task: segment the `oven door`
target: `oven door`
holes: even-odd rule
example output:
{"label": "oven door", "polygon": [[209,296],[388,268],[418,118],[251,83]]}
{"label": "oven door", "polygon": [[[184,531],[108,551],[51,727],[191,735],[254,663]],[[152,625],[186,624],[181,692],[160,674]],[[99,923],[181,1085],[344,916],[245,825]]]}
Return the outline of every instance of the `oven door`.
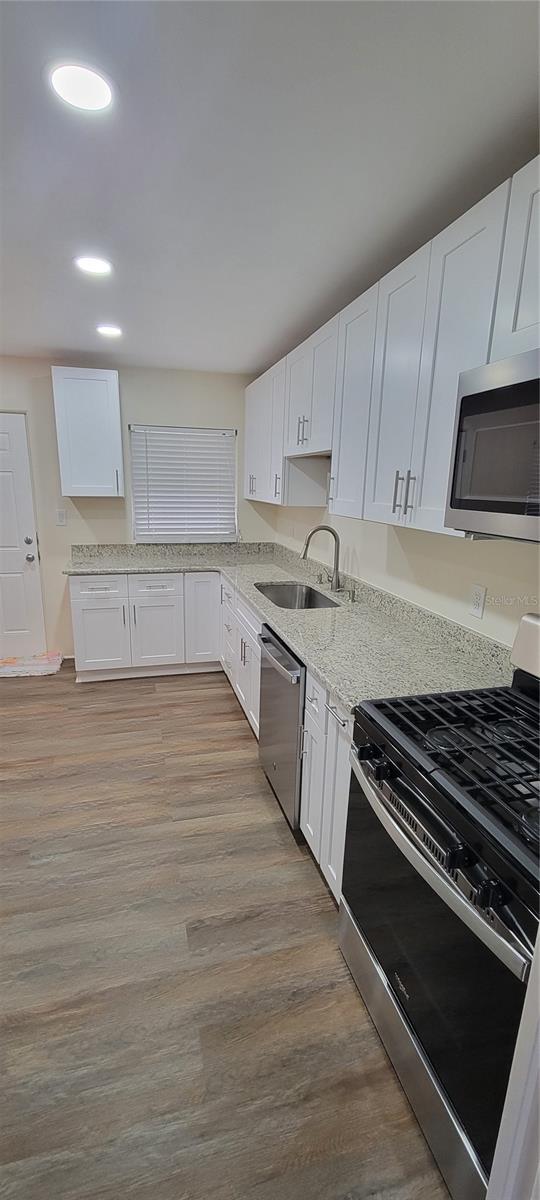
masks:
{"label": "oven door", "polygon": [[539,541],[539,482],[540,407],[539,402],[539,352],[531,351],[514,358],[462,373],[459,380],[457,413],[452,454],[452,465],[445,522],[448,527],[484,534]]}
{"label": "oven door", "polygon": [[[352,771],[342,890],[344,900],[393,997],[485,1171],[489,1175],[524,998],[528,957],[504,941],[457,890],[449,885],[443,873],[415,843],[385,800],[382,790],[369,779],[352,752]],[[404,778],[391,787],[406,809],[408,800],[422,801]]]}

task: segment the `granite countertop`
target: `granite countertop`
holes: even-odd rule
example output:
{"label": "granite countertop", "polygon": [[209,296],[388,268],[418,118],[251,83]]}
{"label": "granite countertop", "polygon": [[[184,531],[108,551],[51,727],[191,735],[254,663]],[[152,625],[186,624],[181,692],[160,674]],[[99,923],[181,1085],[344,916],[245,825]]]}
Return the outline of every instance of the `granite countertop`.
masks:
{"label": "granite countertop", "polygon": [[315,583],[319,590],[331,595],[329,589],[315,581],[320,564],[305,563],[285,548],[264,543],[251,545],[198,547],[73,547],[73,559],[64,572],[68,575],[220,570],[254,611],[278,634],[343,706],[351,710],[360,700],[428,692],[509,684],[511,680],[510,654],[508,648],[423,609],[358,581],[358,599],[354,604],[339,598],[338,608],[307,610],[290,610],[277,607],[254,587],[255,583],[296,579]]}

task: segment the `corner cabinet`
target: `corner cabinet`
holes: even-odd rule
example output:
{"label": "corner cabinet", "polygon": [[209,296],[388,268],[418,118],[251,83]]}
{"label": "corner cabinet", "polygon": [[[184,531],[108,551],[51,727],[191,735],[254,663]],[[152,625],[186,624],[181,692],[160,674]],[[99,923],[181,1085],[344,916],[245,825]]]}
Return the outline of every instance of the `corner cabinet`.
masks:
{"label": "corner cabinet", "polygon": [[536,348],[540,345],[540,156],[525,166],[512,178],[510,200],[490,359],[494,361]]}
{"label": "corner cabinet", "polygon": [[62,496],[123,497],[124,493],[123,461],[118,371],[55,366],[51,368]]}

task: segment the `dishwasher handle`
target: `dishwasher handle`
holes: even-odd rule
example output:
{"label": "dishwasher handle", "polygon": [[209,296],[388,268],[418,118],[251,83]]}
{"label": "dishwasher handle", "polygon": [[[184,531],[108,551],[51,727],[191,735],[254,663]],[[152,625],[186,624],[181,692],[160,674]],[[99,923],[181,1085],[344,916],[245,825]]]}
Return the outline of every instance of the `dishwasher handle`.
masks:
{"label": "dishwasher handle", "polygon": [[262,652],[270,661],[273,668],[284,678],[291,684],[299,684],[301,677],[301,667],[297,666],[291,670],[287,668],[284,664],[277,656],[281,652],[285,657],[285,652],[271,639],[259,633],[258,640]]}

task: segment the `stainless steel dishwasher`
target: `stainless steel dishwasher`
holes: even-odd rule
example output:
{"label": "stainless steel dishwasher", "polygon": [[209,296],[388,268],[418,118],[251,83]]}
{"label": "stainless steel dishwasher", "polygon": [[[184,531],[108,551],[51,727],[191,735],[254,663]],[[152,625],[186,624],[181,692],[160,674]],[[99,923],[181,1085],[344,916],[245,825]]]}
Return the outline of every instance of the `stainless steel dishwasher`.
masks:
{"label": "stainless steel dishwasher", "polygon": [[259,750],[260,762],[292,830],[299,828],[301,769],[301,746],[305,691],[305,668],[268,626],[264,625],[258,639],[261,649],[261,672]]}

